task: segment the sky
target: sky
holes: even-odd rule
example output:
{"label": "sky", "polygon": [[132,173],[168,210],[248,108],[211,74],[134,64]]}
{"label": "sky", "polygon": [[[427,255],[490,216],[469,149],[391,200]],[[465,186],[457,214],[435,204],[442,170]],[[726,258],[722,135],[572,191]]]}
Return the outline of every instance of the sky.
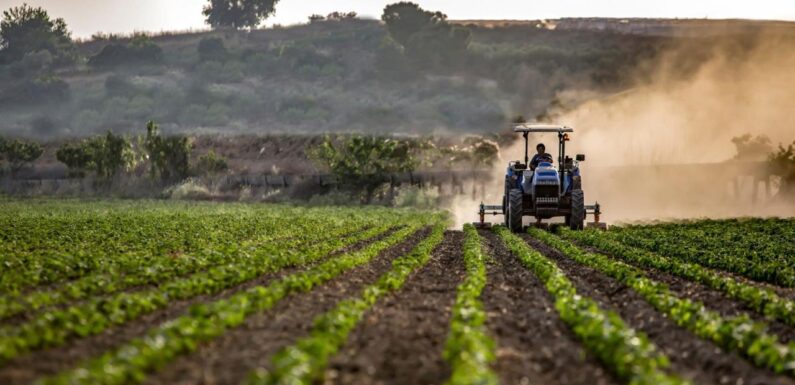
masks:
{"label": "sky", "polygon": [[[479,0],[414,0],[425,9],[443,11],[452,19],[541,19],[567,17],[622,17],[697,18],[724,19],[735,18],[784,20],[795,21],[795,0],[669,0],[661,1],[615,0],[493,0],[486,2]],[[206,28],[201,11],[206,0],[0,0],[0,9],[4,10],[24,3],[44,7],[53,16],[65,19],[74,37],[86,38],[97,32],[112,33],[127,33],[137,31],[193,30]],[[285,25],[305,22],[310,14],[327,14],[333,11],[354,11],[364,17],[379,18],[385,5],[399,1],[361,0],[281,0],[277,5],[276,15],[267,21],[266,25],[280,24]]]}

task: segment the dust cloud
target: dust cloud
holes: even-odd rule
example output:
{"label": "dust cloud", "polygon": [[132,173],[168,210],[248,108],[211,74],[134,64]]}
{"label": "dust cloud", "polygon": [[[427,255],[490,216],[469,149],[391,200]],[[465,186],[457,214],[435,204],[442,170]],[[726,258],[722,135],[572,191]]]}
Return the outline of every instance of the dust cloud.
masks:
{"label": "dust cloud", "polygon": [[[596,98],[565,111],[552,111],[556,123],[576,128],[567,148],[568,154],[585,153],[588,159],[581,165],[586,203],[597,201],[603,206],[603,219],[610,223],[706,217],[755,216],[795,216],[795,205],[777,196],[777,178],[758,178],[765,173],[763,165],[728,162],[736,153],[731,138],[748,133],[768,136],[774,145],[792,143],[795,135],[795,38],[778,34],[760,33],[748,41],[738,42],[739,37],[727,37],[714,43],[673,47],[645,67],[644,80],[638,80],[635,88],[616,94]],[[519,143],[502,151],[503,159],[493,171],[497,179],[489,183],[485,198],[489,203],[500,204],[502,195],[501,177],[508,159],[520,159],[523,155],[523,145]],[[477,203],[464,198],[452,203],[457,225],[474,220]],[[531,138],[531,150],[536,142],[543,141],[556,157],[555,135]],[[700,61],[688,68],[681,63],[697,56]],[[565,106],[567,94],[561,94]],[[492,221],[502,221],[501,215]],[[569,96],[577,93],[567,90]]]}

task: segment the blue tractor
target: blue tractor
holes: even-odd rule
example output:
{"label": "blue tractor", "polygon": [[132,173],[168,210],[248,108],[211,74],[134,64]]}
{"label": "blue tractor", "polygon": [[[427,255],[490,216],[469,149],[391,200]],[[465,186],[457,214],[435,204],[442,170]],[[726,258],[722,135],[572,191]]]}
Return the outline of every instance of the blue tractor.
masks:
{"label": "blue tractor", "polygon": [[[573,129],[568,127],[544,124],[519,124],[514,127],[514,132],[522,133],[525,143],[524,161],[510,161],[505,175],[504,192],[502,205],[481,205],[480,210],[481,225],[484,216],[490,209],[492,214],[503,214],[505,218],[505,226],[515,232],[522,231],[522,218],[526,216],[535,217],[538,225],[544,219],[563,216],[565,224],[574,230],[581,230],[584,226],[587,213],[594,214],[595,221],[587,226],[605,228],[605,224],[599,223],[600,208],[598,203],[591,205],[585,205],[579,166],[579,162],[585,161],[585,155],[579,154],[573,159],[566,155],[565,146]],[[553,166],[554,162],[550,155],[547,159],[541,157],[534,168],[530,165],[528,136],[532,133],[556,133],[558,138],[558,167]]]}

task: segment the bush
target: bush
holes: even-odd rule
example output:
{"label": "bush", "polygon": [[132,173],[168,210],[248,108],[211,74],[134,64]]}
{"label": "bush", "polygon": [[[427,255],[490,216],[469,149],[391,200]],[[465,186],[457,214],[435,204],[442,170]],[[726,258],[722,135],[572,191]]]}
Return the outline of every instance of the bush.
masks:
{"label": "bush", "polygon": [[144,143],[144,147],[147,152],[150,163],[150,173],[153,178],[159,177],[162,181],[168,181],[182,179],[188,176],[189,168],[189,162],[191,150],[191,144],[189,139],[184,136],[175,136],[163,137],[160,135],[159,128],[154,122],[150,121],[147,125],[147,134]]}
{"label": "bush", "polygon": [[161,62],[163,54],[162,49],[152,41],[148,36],[142,35],[137,35],[126,45],[119,43],[112,43],[106,46],[96,55],[89,59],[88,65],[99,68],[113,68],[121,66],[125,66],[147,64],[157,64]]}
{"label": "bush", "polygon": [[207,37],[200,40],[197,49],[200,61],[215,61],[222,62],[226,60],[228,52],[221,38],[215,37]]}
{"label": "bush", "polygon": [[120,172],[132,169],[135,165],[135,156],[130,140],[124,137],[115,135],[110,131],[104,136],[99,136],[73,144],[63,144],[56,153],[57,160],[67,165],[71,176],[84,176],[87,171],[95,171],[97,176],[104,179],[110,179]]}
{"label": "bush", "polygon": [[414,171],[418,163],[415,156],[418,149],[412,141],[357,135],[339,136],[335,140],[327,135],[321,144],[308,150],[308,155],[321,166],[327,169],[337,177],[339,184],[349,189],[366,191],[366,202],[370,201],[376,188],[387,181],[391,173]]}
{"label": "bush", "polygon": [[212,150],[206,154],[200,157],[196,167],[198,173],[207,175],[214,174],[226,171],[228,169],[228,165],[226,161],[223,157],[219,156]]}
{"label": "bush", "polygon": [[0,102],[6,103],[14,105],[21,104],[30,104],[39,105],[49,103],[61,102],[69,99],[70,93],[70,88],[68,83],[54,76],[43,76],[32,80],[26,79],[11,85],[4,90],[0,90]]}

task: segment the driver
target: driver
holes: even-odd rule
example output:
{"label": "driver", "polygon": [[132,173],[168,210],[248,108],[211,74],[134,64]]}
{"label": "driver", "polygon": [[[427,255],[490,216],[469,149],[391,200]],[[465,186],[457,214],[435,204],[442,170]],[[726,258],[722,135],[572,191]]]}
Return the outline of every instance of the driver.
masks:
{"label": "driver", "polygon": [[536,147],[537,153],[532,158],[529,165],[531,170],[535,170],[536,167],[542,162],[547,162],[552,163],[553,161],[552,156],[545,152],[545,146],[543,143],[539,143]]}

